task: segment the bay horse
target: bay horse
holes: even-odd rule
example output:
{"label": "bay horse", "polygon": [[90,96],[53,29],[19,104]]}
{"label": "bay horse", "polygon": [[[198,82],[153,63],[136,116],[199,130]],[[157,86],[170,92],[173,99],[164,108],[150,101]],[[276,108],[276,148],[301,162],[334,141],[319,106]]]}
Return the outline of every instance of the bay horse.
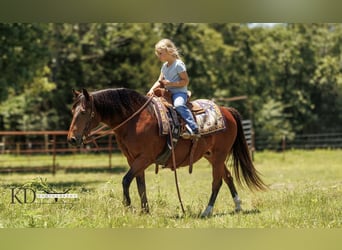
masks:
{"label": "bay horse", "polygon": [[[123,178],[122,182],[123,190],[123,203],[127,206],[131,205],[129,190],[131,182],[136,179],[139,194],[141,202],[141,208],[143,212],[150,212],[146,192],[145,175],[144,170],[154,163],[166,144],[167,136],[160,136],[158,132],[158,123],[149,97],[130,89],[122,88],[101,90],[90,93],[84,88],[81,92],[73,90],[74,96],[74,102],[72,108],[73,117],[70,126],[67,139],[71,145],[78,146],[85,142],[92,130],[102,123],[113,129],[119,148],[126,157],[130,168]],[[193,154],[193,163],[204,157],[212,164],[212,190],[207,207],[200,216],[205,217],[212,215],[213,207],[223,181],[227,184],[235,204],[235,211],[241,211],[241,202],[234,184],[232,175],[226,166],[226,162],[231,154],[232,164],[235,176],[239,184],[244,184],[252,190],[265,190],[267,186],[260,177],[252,162],[242,128],[240,115],[236,109],[219,106],[226,125],[226,130],[202,136],[198,139],[196,148]],[[175,148],[175,159],[177,168],[189,165],[192,140],[180,138]],[[172,159],[166,163],[165,167],[172,168]]]}

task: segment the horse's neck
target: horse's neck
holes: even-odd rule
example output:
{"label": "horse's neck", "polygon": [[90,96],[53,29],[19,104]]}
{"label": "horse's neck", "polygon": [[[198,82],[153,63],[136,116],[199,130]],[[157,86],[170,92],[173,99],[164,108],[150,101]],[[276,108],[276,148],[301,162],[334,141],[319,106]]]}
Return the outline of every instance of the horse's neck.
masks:
{"label": "horse's neck", "polygon": [[[100,115],[100,122],[101,122],[112,128],[119,126],[132,118],[132,115],[140,109],[144,104],[144,103],[141,104],[136,102],[136,100],[132,100],[135,98],[128,99],[130,98],[127,99],[127,103],[111,103],[105,100],[101,101],[99,99],[101,98],[98,98],[97,103],[97,108]],[[117,99],[114,97],[112,97],[107,99]]]}

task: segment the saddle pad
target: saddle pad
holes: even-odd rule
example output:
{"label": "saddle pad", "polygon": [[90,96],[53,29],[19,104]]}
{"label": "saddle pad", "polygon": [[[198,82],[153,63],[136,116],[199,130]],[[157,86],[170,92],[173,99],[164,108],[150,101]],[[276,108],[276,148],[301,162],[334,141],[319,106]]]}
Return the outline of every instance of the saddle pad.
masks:
{"label": "saddle pad", "polygon": [[198,125],[200,134],[204,135],[223,130],[226,128],[225,122],[221,112],[219,108],[213,101],[205,99],[200,99],[192,102],[201,107],[204,111],[204,112],[195,115],[195,118]]}
{"label": "saddle pad", "polygon": [[168,135],[169,133],[169,121],[167,113],[167,110],[165,106],[160,98],[161,97],[153,97],[153,105],[155,113],[157,118],[159,130],[159,135]]}
{"label": "saddle pad", "polygon": [[[226,128],[225,122],[220,110],[218,106],[212,101],[205,99],[200,99],[192,102],[194,106],[199,106],[203,110],[197,114],[193,113],[196,121],[199,127],[199,131],[201,135],[204,135],[223,130]],[[162,101],[159,97],[153,97],[154,110],[158,121],[159,131],[159,135],[169,135],[169,119],[167,113],[168,112],[165,106]]]}

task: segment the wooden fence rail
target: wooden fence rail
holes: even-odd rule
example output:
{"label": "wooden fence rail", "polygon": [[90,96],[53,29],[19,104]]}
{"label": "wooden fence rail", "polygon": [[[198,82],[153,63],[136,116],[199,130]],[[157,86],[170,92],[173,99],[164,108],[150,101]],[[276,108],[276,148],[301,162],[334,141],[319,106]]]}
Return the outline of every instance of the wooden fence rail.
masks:
{"label": "wooden fence rail", "polygon": [[[51,170],[54,175],[57,171],[56,156],[64,154],[77,154],[87,152],[102,152],[108,154],[109,169],[112,165],[111,159],[113,152],[118,151],[113,135],[108,135],[98,140],[98,148],[91,145],[83,146],[79,148],[69,146],[66,139],[68,131],[0,131],[0,155],[47,155],[51,156]],[[6,166],[6,162],[1,164]]]}
{"label": "wooden fence rail", "polygon": [[[91,145],[87,145],[80,148],[71,147],[67,142],[66,138],[68,131],[0,131],[0,169],[4,169],[7,165],[12,166],[6,163],[6,156],[36,156],[44,155],[45,161],[47,156],[51,161],[49,168],[52,173],[56,173],[58,165],[56,159],[65,155],[77,155],[86,153],[97,157],[95,153],[102,153],[108,156],[108,167],[112,169],[112,153],[119,152],[114,135],[108,135],[102,138],[97,141],[98,147]],[[272,143],[267,137],[255,137],[251,120],[244,120],[243,124],[246,140],[253,156],[253,151],[266,149],[271,150],[302,149],[327,148],[342,148],[342,133],[309,134],[305,135],[297,135],[293,140],[288,140],[284,136],[282,141]],[[40,166],[39,162],[36,162],[37,166]],[[15,157],[10,158],[16,161]],[[39,157],[34,158],[38,159]]]}
{"label": "wooden fence rail", "polygon": [[286,136],[282,136],[282,139],[276,142],[271,140],[266,136],[261,137],[256,136],[255,140],[256,150],[274,150],[283,151],[289,149],[342,149],[342,133],[318,133],[316,134],[309,134],[297,135],[292,139],[287,138]]}

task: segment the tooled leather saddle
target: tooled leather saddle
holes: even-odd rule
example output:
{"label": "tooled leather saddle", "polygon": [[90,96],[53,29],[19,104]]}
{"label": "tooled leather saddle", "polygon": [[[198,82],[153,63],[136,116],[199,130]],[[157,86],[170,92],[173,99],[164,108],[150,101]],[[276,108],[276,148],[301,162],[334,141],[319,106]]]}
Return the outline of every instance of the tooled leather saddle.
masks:
{"label": "tooled leather saddle", "polygon": [[[175,146],[179,138],[188,139],[194,139],[190,137],[182,137],[186,129],[185,126],[185,122],[176,112],[172,104],[172,96],[170,92],[163,88],[158,88],[154,90],[154,97],[152,101],[154,105],[154,110],[158,121],[159,133],[161,136],[166,135],[168,139],[164,149],[155,162],[158,164],[164,165],[170,157],[171,153],[171,139],[174,147]],[[200,99],[189,102],[191,94],[188,91],[188,101],[186,105],[191,111],[199,128],[199,133],[203,136],[216,132],[224,130],[226,126],[224,119],[218,106],[213,101],[205,99]],[[170,139],[170,131],[172,135]]]}

